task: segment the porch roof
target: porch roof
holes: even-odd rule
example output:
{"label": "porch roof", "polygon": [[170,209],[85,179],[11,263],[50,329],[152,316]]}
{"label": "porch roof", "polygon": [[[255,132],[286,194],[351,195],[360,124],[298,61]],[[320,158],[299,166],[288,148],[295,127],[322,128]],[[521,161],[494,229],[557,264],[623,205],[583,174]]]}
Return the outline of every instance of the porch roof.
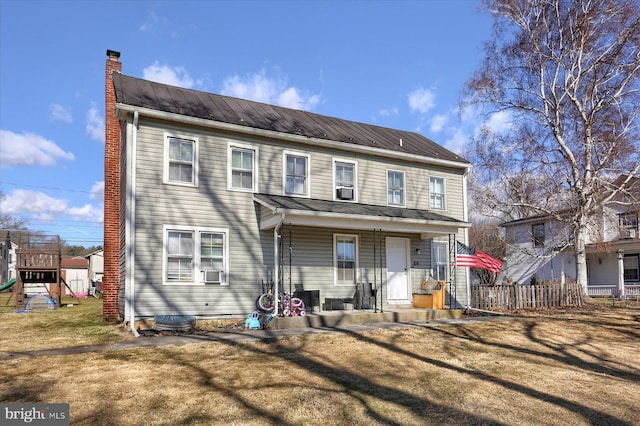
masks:
{"label": "porch roof", "polygon": [[336,201],[262,194],[253,194],[254,201],[268,209],[272,213],[260,218],[260,229],[270,229],[279,223],[308,226],[353,229],[381,229],[385,231],[405,232],[427,234],[442,234],[457,233],[460,228],[470,228],[470,223],[427,210]]}

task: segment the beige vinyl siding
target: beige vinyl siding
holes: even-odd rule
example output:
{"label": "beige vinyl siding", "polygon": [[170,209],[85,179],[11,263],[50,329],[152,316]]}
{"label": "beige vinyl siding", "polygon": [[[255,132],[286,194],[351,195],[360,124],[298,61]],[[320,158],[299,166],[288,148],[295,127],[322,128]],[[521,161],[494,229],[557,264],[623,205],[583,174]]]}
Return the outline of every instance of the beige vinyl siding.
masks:
{"label": "beige vinyl siding", "polygon": [[[288,150],[310,155],[311,198],[333,200],[333,158],[356,160],[358,175],[357,190],[360,203],[386,205],[386,169],[405,170],[405,194],[407,208],[429,209],[429,175],[434,173],[445,178],[447,211],[438,212],[462,220],[462,169],[431,168],[408,162],[393,161],[377,157],[252,137],[234,139],[234,135],[202,128],[187,127],[141,118],[137,135],[135,238],[135,310],[138,317],[166,314],[188,314],[204,316],[246,315],[255,309],[254,302],[261,290],[261,281],[271,276],[273,265],[273,229],[259,231],[259,216],[270,212],[253,202],[253,193],[227,190],[227,152],[230,141],[259,146],[258,186],[256,192],[283,195],[283,151]],[[359,282],[374,282],[373,231],[292,227],[293,267],[288,269],[288,225],[281,230],[285,240],[285,256],[284,283],[287,291],[290,277],[292,284],[303,283],[306,289],[321,289],[321,298],[353,296],[353,288],[334,285],[333,233],[359,235],[359,265],[357,278]],[[199,284],[187,285],[163,285],[163,225],[186,226],[227,229],[229,245],[228,285]],[[198,187],[163,184],[164,138],[166,133],[185,138],[198,138],[199,170]],[[412,288],[418,288],[430,265],[429,240],[421,240],[418,234],[387,234],[382,235],[411,238],[410,264],[414,260],[416,247],[421,247],[419,265],[411,271]],[[382,253],[376,248],[378,260],[382,254],[382,270],[377,264],[377,283],[386,278],[385,246],[383,242]],[[458,298],[465,292],[464,286],[458,288]]]}
{"label": "beige vinyl siding", "polygon": [[[256,209],[250,192],[227,191],[227,148],[229,139],[209,132],[182,129],[154,122],[152,127],[146,126],[146,121],[141,120],[137,138],[138,164],[136,179],[136,316],[146,316],[164,314],[192,314],[204,316],[243,315],[255,309],[254,301],[261,291],[260,281],[265,275],[263,256],[264,250],[272,250],[272,238],[263,246],[256,218]],[[203,284],[183,284],[163,285],[163,225],[186,226],[196,226],[204,228],[223,228],[228,230],[229,252],[229,264],[226,274],[229,285]],[[162,183],[165,132],[186,138],[193,137],[198,139],[199,187],[188,187]]]}

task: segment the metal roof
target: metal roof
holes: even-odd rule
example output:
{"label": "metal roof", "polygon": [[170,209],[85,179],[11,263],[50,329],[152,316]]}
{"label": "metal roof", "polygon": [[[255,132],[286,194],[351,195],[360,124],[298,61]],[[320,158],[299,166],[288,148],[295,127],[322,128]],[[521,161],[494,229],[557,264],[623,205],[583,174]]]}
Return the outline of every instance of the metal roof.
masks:
{"label": "metal roof", "polygon": [[436,222],[444,222],[459,226],[464,226],[468,223],[440,214],[427,210],[411,209],[398,207],[353,203],[315,199],[296,197],[291,197],[263,194],[254,194],[254,200],[267,207],[273,209],[282,209],[294,212],[301,211],[332,213],[338,215],[345,215],[368,216],[374,218],[396,218],[412,220]]}
{"label": "metal roof", "polygon": [[323,140],[356,145],[465,164],[470,163],[466,160],[433,141],[415,132],[404,131],[362,123],[226,96],[177,87],[132,77],[117,73],[112,73],[117,103],[137,107],[252,128],[312,138],[321,146]]}

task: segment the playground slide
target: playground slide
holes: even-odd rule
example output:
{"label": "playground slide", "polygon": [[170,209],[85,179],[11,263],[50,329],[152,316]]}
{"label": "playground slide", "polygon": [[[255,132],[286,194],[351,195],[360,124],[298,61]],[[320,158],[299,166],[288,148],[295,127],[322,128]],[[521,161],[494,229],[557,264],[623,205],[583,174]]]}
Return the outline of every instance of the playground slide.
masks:
{"label": "playground slide", "polygon": [[1,286],[0,287],[0,291],[2,291],[9,288],[15,284],[16,280],[15,278],[11,278],[11,279]]}

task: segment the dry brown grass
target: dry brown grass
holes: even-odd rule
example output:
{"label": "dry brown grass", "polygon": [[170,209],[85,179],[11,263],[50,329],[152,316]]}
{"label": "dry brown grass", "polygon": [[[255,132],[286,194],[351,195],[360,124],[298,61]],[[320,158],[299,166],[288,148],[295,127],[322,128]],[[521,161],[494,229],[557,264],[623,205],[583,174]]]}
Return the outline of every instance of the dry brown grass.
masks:
{"label": "dry brown grass", "polygon": [[[519,425],[640,424],[637,402],[640,391],[640,366],[638,362],[640,305],[590,306],[578,310],[526,312],[518,319],[431,327],[412,327],[400,330],[380,330],[358,333],[315,334],[266,342],[244,340],[36,358],[8,359],[1,363],[0,402],[70,402],[72,423],[85,425],[270,424],[362,425],[381,424],[500,424]],[[0,311],[2,356],[29,345],[3,331],[23,328],[32,318]],[[30,334],[34,348],[52,347],[35,338],[31,331],[23,330]],[[114,337],[113,326],[103,325]]]}

